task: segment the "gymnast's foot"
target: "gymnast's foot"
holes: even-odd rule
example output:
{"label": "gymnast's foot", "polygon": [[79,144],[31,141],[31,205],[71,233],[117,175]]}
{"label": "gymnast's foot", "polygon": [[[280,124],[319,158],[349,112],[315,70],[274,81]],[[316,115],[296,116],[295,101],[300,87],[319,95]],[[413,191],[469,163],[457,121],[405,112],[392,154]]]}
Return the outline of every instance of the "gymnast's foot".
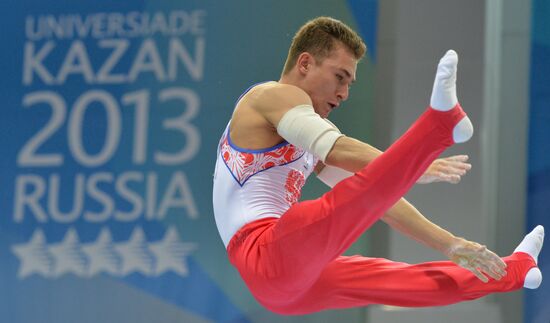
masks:
{"label": "gymnast's foot", "polygon": [[[523,252],[529,254],[537,264],[538,262],[538,256],[541,250],[543,245],[544,235],[544,226],[538,225],[535,229],[525,236],[525,237],[522,241],[514,251],[515,252]],[[528,272],[525,279],[524,283],[524,287],[530,289],[535,289],[539,287],[542,281],[542,274],[539,268],[531,268]]]}
{"label": "gymnast's foot", "polygon": [[[458,104],[458,101],[456,93],[456,79],[458,56],[454,50],[448,50],[439,62],[434,83],[430,104],[433,109],[441,111],[446,111],[450,110]],[[468,141],[473,136],[473,127],[469,118],[466,116],[453,128],[453,139],[455,143],[460,143]]]}

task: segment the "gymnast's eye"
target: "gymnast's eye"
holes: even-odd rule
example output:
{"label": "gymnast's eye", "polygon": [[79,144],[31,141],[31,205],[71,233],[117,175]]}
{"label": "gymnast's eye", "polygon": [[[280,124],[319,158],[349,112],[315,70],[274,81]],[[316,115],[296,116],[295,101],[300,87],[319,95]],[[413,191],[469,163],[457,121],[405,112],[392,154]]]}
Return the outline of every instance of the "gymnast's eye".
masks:
{"label": "gymnast's eye", "polygon": [[340,81],[343,81],[344,77],[340,74],[335,74],[337,79]]}

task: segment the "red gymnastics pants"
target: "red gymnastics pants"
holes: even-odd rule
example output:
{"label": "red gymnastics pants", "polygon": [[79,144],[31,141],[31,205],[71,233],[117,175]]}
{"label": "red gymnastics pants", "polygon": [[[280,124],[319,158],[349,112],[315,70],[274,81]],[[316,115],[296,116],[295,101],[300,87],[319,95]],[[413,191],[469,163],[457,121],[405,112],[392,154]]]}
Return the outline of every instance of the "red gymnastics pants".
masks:
{"label": "red gymnastics pants", "polygon": [[318,199],[294,204],[281,218],[267,218],[255,221],[244,226],[233,236],[228,246],[229,259],[239,272],[256,299],[269,310],[282,314],[304,314],[327,309],[345,308],[378,304],[413,307],[445,305],[478,298],[493,292],[503,292],[521,288],[527,271],[536,265],[530,256],[524,253],[516,253],[502,259],[507,263],[507,275],[499,281],[491,279],[489,283],[483,283],[471,273],[449,261],[432,262],[413,265],[376,258],[341,256],[350,245],[404,195],[437,157],[448,147],[453,144],[452,129],[466,115],[458,105],[451,110],[444,112],[428,109],[399,140],[386,151],[353,176],[340,182],[331,190]]}

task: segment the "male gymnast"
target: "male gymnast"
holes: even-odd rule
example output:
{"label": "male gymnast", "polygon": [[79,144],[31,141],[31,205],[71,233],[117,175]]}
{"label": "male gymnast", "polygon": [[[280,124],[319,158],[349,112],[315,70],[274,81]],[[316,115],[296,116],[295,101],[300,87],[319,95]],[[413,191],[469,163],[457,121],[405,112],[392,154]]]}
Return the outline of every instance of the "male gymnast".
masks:
{"label": "male gymnast", "polygon": [[[537,266],[537,258],[543,243],[544,228],[539,226],[526,236],[511,255],[501,258],[480,244],[457,237],[431,222],[402,197],[414,184],[441,181],[457,183],[469,168],[465,156],[436,159],[448,146],[467,141],[473,134],[472,124],[458,102],[455,89],[458,55],[450,49],[438,64],[429,107],[404,134],[383,153],[370,145],[344,135],[327,119],[329,113],[348,98],[350,86],[356,78],[356,67],[367,48],[359,36],[344,23],[328,17],[319,17],[304,24],[294,36],[280,80],[254,85],[239,98],[231,119],[220,141],[214,179],[213,200],[216,223],[230,259],[256,299],[269,310],[283,314],[304,314],[322,310],[381,304],[413,307],[445,305],[478,298],[491,293],[511,291],[524,287],[537,289],[543,277]],[[379,219],[398,231],[442,253],[451,260],[414,264],[395,262],[386,259],[341,255],[357,238]],[[313,171],[333,189],[315,200],[298,202],[302,186]]]}

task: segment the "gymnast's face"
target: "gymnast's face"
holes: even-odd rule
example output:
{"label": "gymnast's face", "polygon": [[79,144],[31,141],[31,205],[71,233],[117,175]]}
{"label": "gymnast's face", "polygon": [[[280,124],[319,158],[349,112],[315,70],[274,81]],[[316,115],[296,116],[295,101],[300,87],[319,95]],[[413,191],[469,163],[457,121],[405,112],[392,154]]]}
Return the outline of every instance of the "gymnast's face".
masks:
{"label": "gymnast's face", "polygon": [[303,62],[299,62],[303,77],[302,88],[308,93],[312,100],[314,109],[321,117],[327,118],[331,111],[338,107],[344,101],[348,98],[350,85],[355,81],[357,60],[351,52],[343,44],[337,44],[330,55],[320,61],[309,55],[309,61]]}

